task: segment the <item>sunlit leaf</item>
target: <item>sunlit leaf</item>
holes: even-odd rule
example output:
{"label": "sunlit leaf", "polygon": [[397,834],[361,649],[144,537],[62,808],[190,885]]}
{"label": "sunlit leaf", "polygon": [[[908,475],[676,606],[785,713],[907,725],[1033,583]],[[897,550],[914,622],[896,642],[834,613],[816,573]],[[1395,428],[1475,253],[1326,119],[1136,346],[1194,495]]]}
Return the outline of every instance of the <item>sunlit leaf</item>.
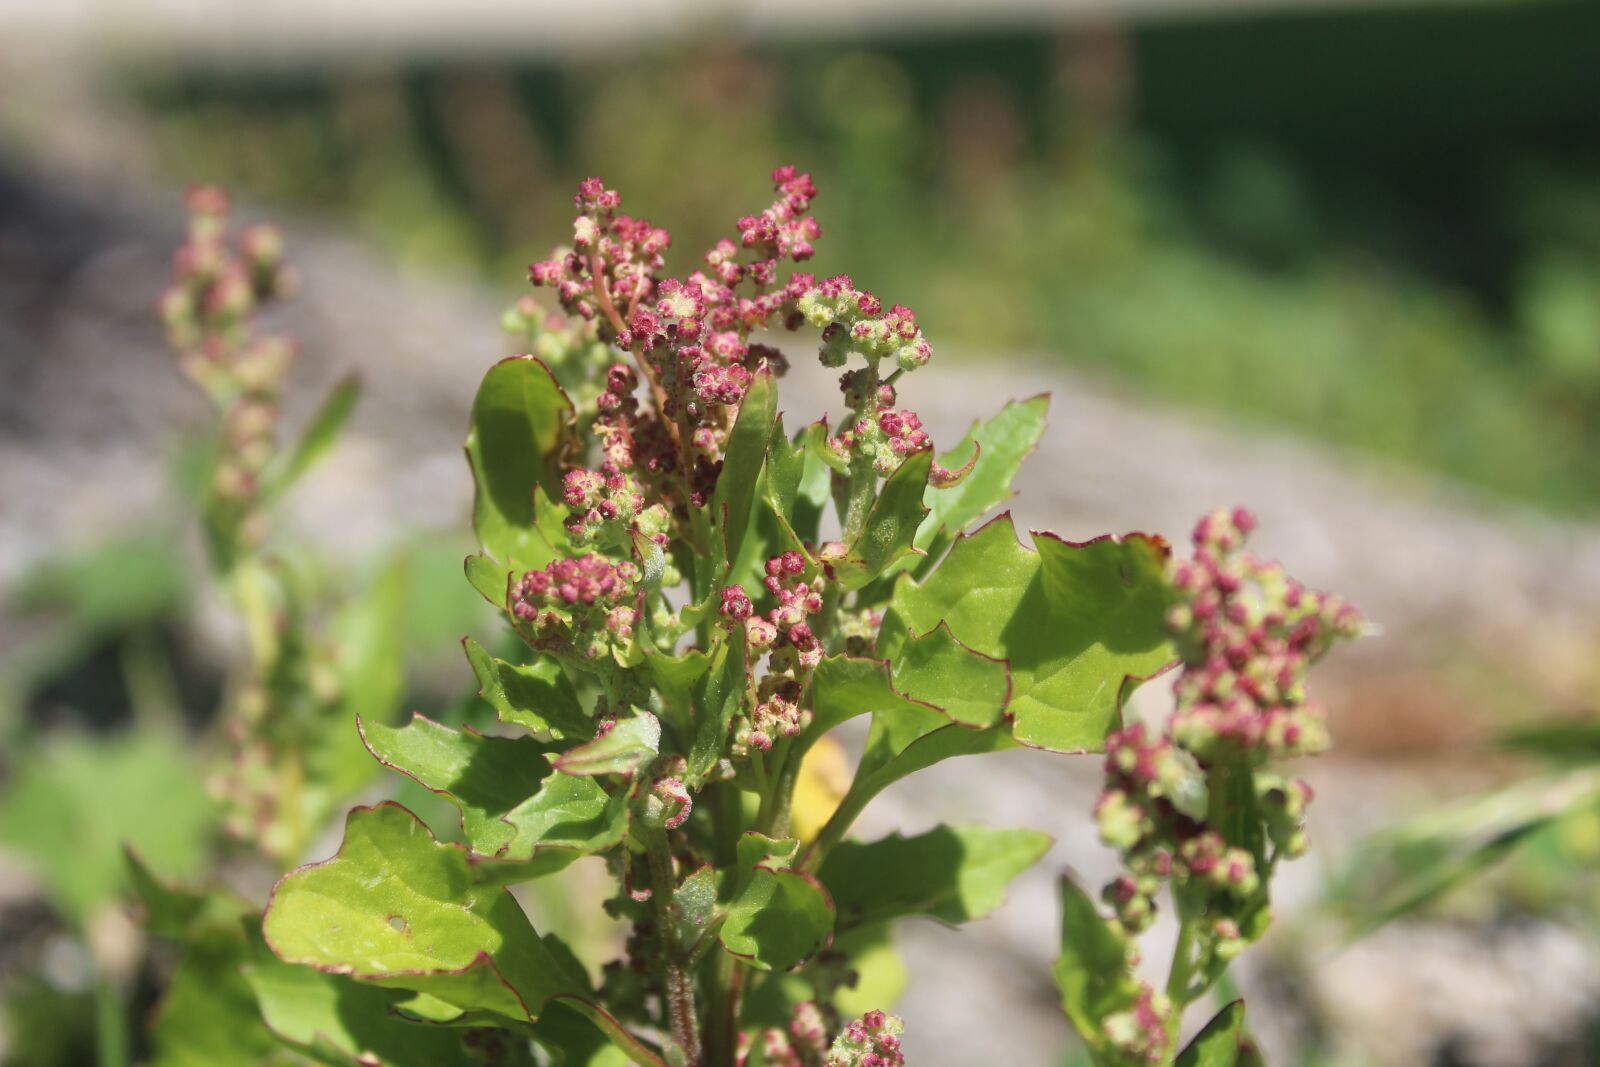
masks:
{"label": "sunlit leaf", "polygon": [[894,834],[871,843],[844,841],[831,851],[817,874],[833,899],[840,929],[877,923],[909,915],[926,915],[954,925],[983,917],[1001,905],[1009,882],[1044,856],[1051,843],[1049,836],[1030,830],[995,830],[975,826],[943,827],[910,838]]}

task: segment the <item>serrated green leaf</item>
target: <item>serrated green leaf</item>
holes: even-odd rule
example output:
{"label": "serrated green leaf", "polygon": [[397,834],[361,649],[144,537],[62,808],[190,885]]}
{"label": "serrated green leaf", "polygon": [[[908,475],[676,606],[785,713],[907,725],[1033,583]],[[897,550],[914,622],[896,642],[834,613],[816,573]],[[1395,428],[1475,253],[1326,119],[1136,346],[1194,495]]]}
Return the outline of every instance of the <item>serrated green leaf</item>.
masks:
{"label": "serrated green leaf", "polygon": [[948,627],[942,623],[923,636],[910,635],[901,647],[890,673],[894,684],[907,697],[937,706],[952,720],[974,727],[992,727],[1002,719],[1010,699],[1011,683],[1009,666],[1005,661],[984,656],[963,645],[952,636]]}
{"label": "serrated green leaf", "polygon": [[1101,1021],[1109,1014],[1132,1007],[1138,995],[1138,984],[1128,966],[1128,944],[1101,916],[1092,901],[1071,877],[1063,877],[1059,882],[1062,912],[1061,951],[1053,972],[1060,993],[1063,1010],[1090,1048],[1100,1048],[1102,1033]]}
{"label": "serrated green leaf", "polygon": [[480,686],[479,695],[496,710],[499,721],[550,735],[558,740],[593,735],[595,723],[583,710],[575,689],[556,659],[546,656],[529,665],[516,665],[494,658],[477,642],[468,636],[462,643]]}
{"label": "serrated green leaf", "polygon": [[1234,1000],[1213,1017],[1177,1058],[1175,1067],[1234,1067],[1238,1065],[1245,1010],[1244,1000]]}
{"label": "serrated green leaf", "polygon": [[286,490],[327,454],[336,443],[359,398],[361,385],[358,375],[351,373],[336,383],[305,425],[294,447],[286,456],[282,464],[270,471],[267,477],[267,496],[274,496]]}
{"label": "serrated green leaf", "polygon": [[568,750],[551,761],[557,770],[568,775],[589,776],[609,774],[630,775],[660,752],[661,731],[659,720],[648,711],[635,709],[630,717],[618,720],[614,726],[591,741]]}
{"label": "serrated green leaf", "polygon": [[926,915],[952,925],[984,917],[1003,903],[1006,888],[1016,876],[1038,861],[1052,845],[1048,835],[1029,830],[993,830],[976,826],[943,827],[909,838],[896,834],[870,843],[843,842],[830,851],[817,876],[834,901],[839,929],[870,925],[909,915]]}
{"label": "serrated green leaf", "polygon": [[956,640],[977,652],[1009,662],[1012,684],[1010,705],[1015,739],[1028,746],[1063,752],[1095,751],[1117,721],[1124,680],[1152,675],[1173,657],[1163,620],[1168,597],[1164,578],[1165,542],[1140,534],[1073,544],[1047,534],[1036,534],[1034,550],[1021,546],[1008,514],[959,540],[939,567],[921,583],[902,575],[879,638],[879,653],[897,661],[911,633],[927,633],[943,622]]}
{"label": "serrated green leaf", "polygon": [[923,501],[933,457],[930,450],[908,456],[886,480],[858,537],[849,545],[846,557],[834,564],[835,574],[845,589],[859,589],[900,561],[915,554],[914,537],[928,512]]}
{"label": "serrated green leaf", "polygon": [[424,992],[464,1011],[486,1011],[520,1022],[537,1018],[551,997],[588,995],[588,978],[538,936],[512,897],[504,889],[475,884],[466,851],[437,842],[425,826],[403,807],[388,801],[373,808],[357,808],[350,813],[340,851],[333,859],[290,872],[275,888],[262,925],[266,940],[280,959],[382,986]]}
{"label": "serrated green leaf", "polygon": [[722,530],[725,564],[737,559],[749,525],[759,476],[763,468],[776,413],[776,387],[772,370],[764,364],[753,377],[724,450],[724,461],[711,502],[711,514]]}
{"label": "serrated green leaf", "polygon": [[502,867],[500,871],[485,869],[482,876],[523,880],[557,871],[581,856],[601,853],[619,845],[626,834],[629,792],[625,789],[610,795],[594,778],[555,774],[548,777],[538,791],[504,817],[513,829],[513,838],[497,864],[484,867]]}
{"label": "serrated green leaf", "polygon": [[1032,452],[1043,430],[1049,403],[1047,394],[1024,401],[1012,401],[988,421],[976,421],[959,444],[940,458],[941,465],[953,469],[966,462],[977,448],[977,459],[971,471],[957,484],[948,488],[930,487],[924,499],[930,512],[917,531],[916,546],[926,550],[932,549],[940,532],[957,533],[1012,496],[1012,483],[1024,460]]}
{"label": "serrated green leaf", "polygon": [[784,971],[827,945],[833,928],[833,906],[821,884],[808,873],[787,869],[799,850],[795,839],[770,839],[756,833],[745,833],[737,843],[737,869],[731,882],[734,889],[724,908],[726,918],[717,935],[724,949],[757,969]]}
{"label": "serrated green leaf", "polygon": [[491,556],[516,570],[541,568],[559,553],[547,521],[541,524],[535,489],[546,499],[559,499],[561,491],[557,454],[573,415],[573,406],[544,364],[530,356],[515,356],[496,363],[485,376],[474,400],[466,448],[476,485],[474,524],[481,545]]}
{"label": "serrated green leaf", "polygon": [[688,760],[688,778],[691,788],[698,789],[715,767],[726,745],[731,723],[742,705],[747,679],[745,642],[741,639],[723,640],[713,654],[710,668],[697,685],[693,702],[695,732]]}
{"label": "serrated green leaf", "polygon": [[939,709],[912,699],[894,688],[887,662],[869,658],[838,655],[824,657],[814,671],[810,688],[814,717],[804,736],[807,742],[812,741],[852,718],[865,713],[881,713],[893,708],[904,708],[909,715],[924,711],[939,717]]}
{"label": "serrated green leaf", "polygon": [[544,757],[552,751],[550,745],[530,737],[511,738],[484,736],[468,728],[454,729],[415,713],[409,725],[393,728],[379,723],[358,722],[361,738],[375,760],[408,776],[451,802],[460,811],[464,835],[474,852],[488,856],[498,855],[510,845],[515,831],[505,817],[536,793],[551,771]]}

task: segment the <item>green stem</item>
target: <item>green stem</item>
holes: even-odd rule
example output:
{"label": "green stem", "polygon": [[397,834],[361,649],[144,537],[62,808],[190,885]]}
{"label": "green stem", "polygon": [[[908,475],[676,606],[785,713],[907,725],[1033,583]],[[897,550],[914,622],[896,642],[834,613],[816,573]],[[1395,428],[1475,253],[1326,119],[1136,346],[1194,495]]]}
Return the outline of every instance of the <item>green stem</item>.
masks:
{"label": "green stem", "polygon": [[1168,1047],[1170,1053],[1175,1055],[1184,1011],[1192,998],[1189,984],[1193,969],[1193,952],[1195,940],[1195,920],[1187,914],[1181,898],[1175,893],[1175,902],[1180,922],[1166,989],[1166,993],[1172,1004],[1171,1012],[1167,1023]]}
{"label": "green stem", "polygon": [[672,860],[664,830],[653,829],[647,834],[646,849],[651,885],[652,903],[660,935],[664,967],[664,986],[672,1034],[683,1054],[685,1067],[702,1067],[694,988],[676,932],[673,913],[673,897],[676,889]]}
{"label": "green stem", "polygon": [[783,837],[788,835],[789,818],[793,792],[798,773],[799,759],[790,759],[793,742],[791,738],[785,737],[778,740],[771,751],[774,767],[769,779],[771,788],[763,790],[756,828],[762,834],[769,837]]}
{"label": "green stem", "polygon": [[815,838],[807,848],[798,865],[798,869],[814,872],[819,867],[829,851],[841,841],[872,798],[873,794],[853,791],[848,792]]}
{"label": "green stem", "polygon": [[127,1022],[120,985],[114,978],[102,971],[95,979],[94,1000],[96,1022],[95,1035],[98,1067],[128,1067],[130,1060]]}

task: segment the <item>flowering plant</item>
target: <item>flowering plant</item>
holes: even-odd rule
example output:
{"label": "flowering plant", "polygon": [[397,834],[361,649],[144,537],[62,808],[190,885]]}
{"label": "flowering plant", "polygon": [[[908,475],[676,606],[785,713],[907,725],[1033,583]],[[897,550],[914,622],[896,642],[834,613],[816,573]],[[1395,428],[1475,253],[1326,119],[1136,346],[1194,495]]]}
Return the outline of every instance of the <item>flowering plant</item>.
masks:
{"label": "flowering plant", "polygon": [[[777,198],[704,255],[704,267],[678,279],[665,274],[668,231],[626,214],[599,178],[581,183],[572,244],[529,270],[554,307],[524,298],[505,321],[529,352],[491,366],[475,398],[465,450],[476,482],[474,521],[481,550],[466,560],[467,580],[503,617],[514,653],[463,641],[481,695],[507,729],[489,735],[417,717],[402,727],[363,717],[360,735],[374,758],[445,798],[460,812],[461,844],[442,843],[412,812],[390,801],[350,812],[338,855],[284,876],[250,937],[247,981],[266,1024],[282,1043],[325,1062],[369,1064],[532,1063],[693,1067],[888,1067],[905,1062],[900,1021],[863,999],[865,973],[894,923],[916,914],[958,924],[992,912],[1012,878],[1042,858],[1050,839],[1032,830],[958,826],[861,842],[849,832],[868,802],[893,783],[947,759],[1023,746],[1066,754],[1106,750],[1108,782],[1096,816],[1128,869],[1107,888],[1108,915],[1066,880],[1060,982],[1065,1010],[1101,1064],[1243,1063],[1239,1011],[1230,1009],[1179,1056],[1181,1013],[1266,926],[1274,865],[1304,849],[1305,788],[1264,768],[1268,758],[1315,753],[1327,736],[1302,684],[1308,664],[1357,625],[1353,612],[1241,553],[1249,516],[1224,512],[1201,521],[1193,560],[1175,563],[1163,538],[1139,533],[1075,543],[1044,532],[1021,541],[1008,514],[974,525],[1008,498],[1016,471],[1043,429],[1044,398],[1011,404],[941,455],[900,393],[933,353],[911,309],[882,302],[844,276],[821,279],[799,270],[819,236],[812,178],[787,166],[773,172]],[[556,935],[537,933],[506,887],[553,876],[584,857],[599,857],[614,885],[601,907],[627,931],[618,959],[584,960]],[[788,429],[778,408],[779,331],[818,330],[820,362],[840,369],[845,418]],[[1181,930],[1171,979],[1161,993],[1135,976],[1134,938],[1149,927],[1160,883],[1170,883]],[[833,730],[861,716],[868,720],[854,776],[833,796],[805,787]],[[1123,720],[1127,694],[1178,661],[1178,708],[1164,732]],[[177,907],[151,887],[152,914]]]}

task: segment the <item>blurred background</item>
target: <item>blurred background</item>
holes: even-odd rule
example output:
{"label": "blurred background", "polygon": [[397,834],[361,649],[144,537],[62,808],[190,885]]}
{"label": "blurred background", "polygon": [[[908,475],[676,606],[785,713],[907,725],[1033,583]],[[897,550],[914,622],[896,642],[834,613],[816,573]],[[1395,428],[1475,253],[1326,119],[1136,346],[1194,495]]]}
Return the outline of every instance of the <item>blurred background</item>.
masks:
{"label": "blurred background", "polygon": [[[1142,527],[1180,539],[1204,510],[1242,502],[1262,516],[1261,547],[1310,583],[1348,593],[1385,631],[1321,669],[1338,751],[1304,770],[1318,789],[1311,854],[1285,876],[1277,927],[1238,974],[1273,1064],[1520,1067],[1600,1064],[1600,796],[1593,779],[1600,683],[1600,4],[1538,0],[1430,3],[1275,0],[750,0],[268,2],[7,0],[0,2],[0,988],[0,1063],[95,1063],[95,1026],[127,1026],[131,1060],[158,1055],[139,1037],[163,973],[120,912],[122,839],[175,873],[202,871],[218,818],[204,785],[204,737],[243,639],[206,580],[185,487],[206,412],[166,352],[154,307],[182,230],[181,187],[196,180],[226,184],[245,218],[281,220],[305,290],[281,321],[304,342],[286,402],[291,423],[352,368],[365,385],[350,437],[309,479],[282,519],[336,622],[364,581],[390,581],[395,706],[459,720],[472,675],[454,647],[461,634],[494,632],[461,576],[471,489],[459,449],[480,372],[507,349],[499,313],[526,290],[524,266],[570,235],[572,187],[593,173],[674,234],[675,269],[769,199],[768,172],[785,161],[815,172],[822,235],[815,264],[916,309],[938,357],[906,397],[946,444],[1009,397],[1052,392],[1052,424],[1019,485],[1018,519],[1074,537]],[[1013,753],[986,765],[947,765],[888,794],[867,832],[957,817],[1050,830],[1059,845],[998,915],[959,934],[926,924],[902,938],[907,1049],[922,1066],[1077,1063],[1049,978],[1056,871],[1109,872],[1089,821],[1099,764]],[[827,380],[794,350],[794,418],[826,409]],[[95,977],[127,957],[115,996]],[[365,797],[406,792],[375,778]]]}

